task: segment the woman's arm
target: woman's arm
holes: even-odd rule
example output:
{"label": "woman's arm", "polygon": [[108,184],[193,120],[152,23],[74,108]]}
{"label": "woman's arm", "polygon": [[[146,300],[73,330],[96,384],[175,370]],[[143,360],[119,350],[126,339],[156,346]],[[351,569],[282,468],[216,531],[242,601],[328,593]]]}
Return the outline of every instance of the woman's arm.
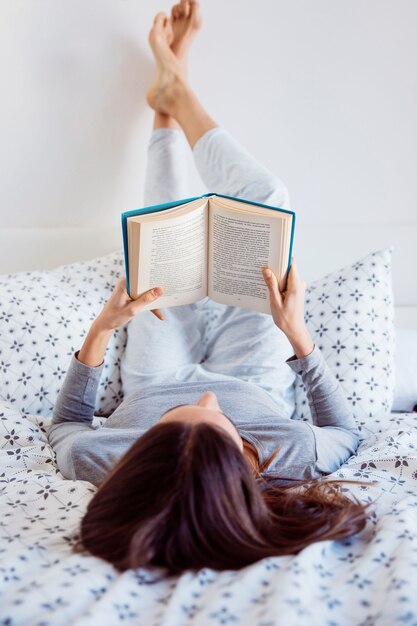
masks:
{"label": "woman's arm", "polygon": [[[97,390],[102,370],[105,351],[109,340],[116,328],[126,323],[142,309],[144,305],[157,299],[162,293],[162,289],[146,291],[141,297],[134,301],[127,295],[125,279],[119,279],[110,298],[92,325],[86,337],[80,350],[74,354],[56,402],[53,413],[52,422],[48,432],[48,439],[56,454],[59,468],[64,475],[69,478],[75,478],[75,471],[72,452],[74,442],[84,433],[93,430],[92,423],[94,414]],[[153,312],[159,319],[163,319],[162,313],[157,308]]]}
{"label": "woman's arm", "polygon": [[294,356],[286,361],[294,372],[301,376],[305,387],[314,424],[321,427],[337,427],[347,429],[351,431],[357,431],[357,426],[353,414],[352,409],[340,384],[328,366],[319,348],[315,345],[313,351],[305,357],[298,359]]}
{"label": "woman's arm", "polygon": [[[162,295],[162,288],[156,288],[146,292],[136,300],[132,300],[127,294],[125,278],[121,278],[116,285],[111,296],[91,326],[80,350],[74,355],[56,403],[54,410],[52,423],[73,421],[85,423],[91,423],[93,415],[97,389],[102,369],[104,356],[108,342],[115,329],[124,324],[141,311],[145,305],[155,300]],[[159,314],[163,320],[162,314],[157,310]]]}
{"label": "woman's arm", "polygon": [[301,358],[311,353],[314,347],[314,343],[307,329],[304,318],[304,304],[306,283],[300,279],[296,262],[293,257],[288,277],[287,288],[283,293],[279,291],[277,278],[270,268],[266,267],[263,270],[263,276],[269,291],[271,312],[275,324],[284,332],[292,346],[297,358]]}
{"label": "woman's arm", "polygon": [[325,361],[323,356],[313,341],[306,326],[304,316],[305,282],[301,280],[295,260],[293,258],[285,293],[278,290],[278,281],[271,270],[265,269],[264,276],[269,289],[271,310],[275,324],[285,333],[295,352],[294,356],[287,360],[288,365],[301,376],[305,385],[314,421],[318,426],[336,426],[356,430],[356,423],[352,414],[351,408],[339,383]]}
{"label": "woman's arm", "polygon": [[328,366],[319,348],[316,345],[311,353],[300,359],[291,358],[287,360],[288,365],[301,377],[304,383],[313,420],[313,424],[306,424],[313,432],[315,443],[315,451],[314,476],[318,476],[336,471],[356,450],[360,441],[360,433],[350,405],[337,379]]}
{"label": "woman's arm", "polygon": [[286,362],[303,379],[314,423],[308,426],[313,430],[316,446],[316,456],[315,471],[327,473],[334,471],[350,456],[354,453],[359,443],[359,431],[349,403],[338,381],[329,368],[320,350],[314,343],[305,324],[304,311],[305,283],[300,279],[296,265],[293,259],[288,279],[287,290],[281,294],[278,289],[278,282],[273,272],[268,278],[268,272],[264,269],[264,277],[269,289],[272,315],[277,326],[285,333],[294,349],[295,355]]}

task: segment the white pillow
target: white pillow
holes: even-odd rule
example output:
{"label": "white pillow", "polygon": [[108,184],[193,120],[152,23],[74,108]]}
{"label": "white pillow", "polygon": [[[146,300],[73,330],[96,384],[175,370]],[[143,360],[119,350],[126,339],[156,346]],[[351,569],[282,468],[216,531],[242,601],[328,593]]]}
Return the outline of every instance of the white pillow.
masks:
{"label": "white pillow", "polygon": [[[122,250],[111,254],[88,261],[59,267],[51,271],[23,272],[0,276],[0,398],[14,404],[21,412],[47,416],[51,414],[72,355],[79,348],[93,320],[109,297],[118,278],[124,271]],[[98,392],[96,406],[97,415],[109,415],[122,400],[120,373],[120,358],[126,343],[126,327],[115,332],[108,346]]]}
{"label": "white pillow", "polygon": [[[306,292],[306,322],[314,340],[322,351],[329,366],[340,382],[352,407],[362,438],[367,436],[374,430],[373,423],[379,423],[378,416],[391,411],[395,381],[394,349],[395,345],[394,316],[391,270],[392,248],[370,254],[352,265],[329,274],[308,286]],[[312,421],[305,390],[300,378],[296,378],[295,387],[295,417],[307,421]]]}
{"label": "white pillow", "polygon": [[396,348],[395,355],[396,377],[396,382],[393,405],[392,411],[412,411],[417,405],[417,329],[401,329],[396,329]]}

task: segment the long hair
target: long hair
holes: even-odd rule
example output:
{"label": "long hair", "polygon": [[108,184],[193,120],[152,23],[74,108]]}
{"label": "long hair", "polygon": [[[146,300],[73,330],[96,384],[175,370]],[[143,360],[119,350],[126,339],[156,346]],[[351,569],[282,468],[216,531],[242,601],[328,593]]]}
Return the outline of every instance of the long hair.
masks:
{"label": "long hair", "polygon": [[207,567],[217,570],[242,568],[265,557],[294,554],[316,541],[341,539],[361,531],[366,524],[365,505],[346,497],[331,483],[318,480],[298,482],[296,489],[270,484],[267,477],[262,478],[261,467],[252,467],[230,436],[221,428],[204,423],[170,422],[154,426],[136,441],[102,482],[89,504],[81,523],[79,540],[75,547],[76,551],[86,551],[111,563],[120,571],[142,567],[163,567],[167,575],[176,575],[186,571]]}

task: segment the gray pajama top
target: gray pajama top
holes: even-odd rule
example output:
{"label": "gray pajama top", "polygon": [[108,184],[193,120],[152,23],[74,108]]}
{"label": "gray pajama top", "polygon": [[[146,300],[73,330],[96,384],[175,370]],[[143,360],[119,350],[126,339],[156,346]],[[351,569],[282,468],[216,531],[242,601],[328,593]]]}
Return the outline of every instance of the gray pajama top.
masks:
{"label": "gray pajama top", "polygon": [[194,404],[205,391],[211,390],[216,394],[221,409],[235,425],[242,438],[255,445],[262,463],[279,445],[281,450],[265,472],[283,483],[298,479],[316,478],[335,471],[356,451],[360,440],[358,429],[349,404],[340,385],[316,345],[310,354],[300,359],[294,356],[287,360],[287,365],[300,376],[305,384],[314,424],[282,417],[273,399],[266,391],[254,384],[238,379],[234,381],[176,382],[171,385],[148,385],[127,396],[100,428],[92,427],[98,385],[103,366],[90,367],[78,361],[74,354],[57,400],[48,434],[49,441],[55,452],[58,466],[65,478],[88,481],[98,486],[108,472],[137,439],[158,422],[165,411],[179,404]]}

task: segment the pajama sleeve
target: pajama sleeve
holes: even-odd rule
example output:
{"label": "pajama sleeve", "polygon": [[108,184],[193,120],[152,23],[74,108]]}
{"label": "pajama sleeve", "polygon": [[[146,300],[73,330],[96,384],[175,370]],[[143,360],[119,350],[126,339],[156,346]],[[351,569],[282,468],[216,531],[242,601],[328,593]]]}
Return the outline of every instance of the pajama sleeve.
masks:
{"label": "pajama sleeve", "polygon": [[48,439],[56,454],[58,467],[66,478],[75,478],[75,474],[72,455],[72,448],[75,441],[82,433],[95,431],[92,425],[94,413],[97,390],[102,370],[103,364],[97,367],[90,367],[77,360],[78,351],[73,356],[63,384],[58,396],[54,410],[51,425],[48,431]]}
{"label": "pajama sleeve", "polygon": [[314,424],[305,423],[312,431],[314,436],[316,452],[316,458],[314,468],[314,475],[333,472],[355,452],[359,444],[360,439],[359,432],[351,407],[340,384],[328,366],[319,348],[316,345],[310,354],[300,359],[294,356],[287,360],[288,365],[301,377],[304,383]]}

